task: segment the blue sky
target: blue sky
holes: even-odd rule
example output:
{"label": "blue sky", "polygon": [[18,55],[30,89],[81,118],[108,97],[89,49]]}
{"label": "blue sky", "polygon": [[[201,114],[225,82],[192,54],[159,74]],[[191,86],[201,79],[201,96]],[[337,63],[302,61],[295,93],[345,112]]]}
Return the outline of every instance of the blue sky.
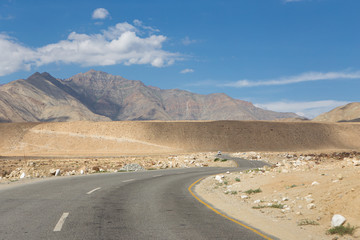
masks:
{"label": "blue sky", "polygon": [[48,72],[57,78],[67,78],[75,74],[93,69],[103,71],[129,79],[142,81],[148,85],[157,86],[164,89],[179,88],[202,94],[222,92],[234,98],[249,101],[265,109],[295,112],[311,118],[333,108],[350,102],[359,101],[358,92],[360,85],[360,34],[359,30],[360,18],[360,0],[229,0],[225,1],[205,0],[161,0],[101,1],[0,0],[0,85],[19,78],[26,78],[34,72]]}

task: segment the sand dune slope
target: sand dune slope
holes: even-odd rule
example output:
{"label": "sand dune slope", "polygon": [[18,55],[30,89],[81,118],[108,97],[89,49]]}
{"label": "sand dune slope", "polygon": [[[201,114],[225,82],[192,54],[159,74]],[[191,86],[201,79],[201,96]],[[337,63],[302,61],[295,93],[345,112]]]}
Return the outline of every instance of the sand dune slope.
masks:
{"label": "sand dune slope", "polygon": [[125,122],[73,122],[51,123],[0,123],[0,156],[53,156],[57,155],[68,156],[111,156],[125,154],[147,154],[214,151],[220,150],[232,152],[247,151],[293,151],[339,149],[359,149],[360,123],[342,123],[286,122],[247,121],[179,121],[175,122],[147,121]]}

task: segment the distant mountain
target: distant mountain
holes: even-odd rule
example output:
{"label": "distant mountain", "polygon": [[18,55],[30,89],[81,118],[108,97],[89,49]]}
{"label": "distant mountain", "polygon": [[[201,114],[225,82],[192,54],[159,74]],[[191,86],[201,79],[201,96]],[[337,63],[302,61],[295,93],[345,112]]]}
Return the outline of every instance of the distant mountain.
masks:
{"label": "distant mountain", "polygon": [[178,89],[164,90],[156,87],[146,86],[140,81],[135,81],[98,71],[91,70],[85,73],[81,73],[64,80],[57,79],[46,73],[36,73],[25,80],[17,80],[0,87],[0,121],[4,122],[39,121],[69,121],[88,120],[92,121],[131,120],[272,120],[282,118],[295,118],[300,117],[293,113],[281,113],[265,110],[255,107],[252,103],[232,98],[222,93],[218,93],[206,95],[201,95]]}
{"label": "distant mountain", "polygon": [[2,86],[0,86],[0,122],[30,122],[53,121],[78,121],[82,120],[105,121],[111,121],[107,117],[98,115],[92,112],[77,99],[75,94],[69,94],[72,90],[68,88],[59,81],[51,76],[47,73],[36,73],[25,80],[18,80]]}
{"label": "distant mountain", "polygon": [[340,122],[360,122],[360,102],[354,102],[343,106],[338,107],[326,113],[322,114],[317,117],[312,120],[314,121],[319,121]]}

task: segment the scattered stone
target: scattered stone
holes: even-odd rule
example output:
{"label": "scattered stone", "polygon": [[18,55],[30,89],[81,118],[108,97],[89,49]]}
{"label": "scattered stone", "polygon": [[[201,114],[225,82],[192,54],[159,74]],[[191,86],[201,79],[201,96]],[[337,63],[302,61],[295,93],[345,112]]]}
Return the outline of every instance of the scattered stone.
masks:
{"label": "scattered stone", "polygon": [[55,174],[55,176],[60,176],[60,169],[56,169]]}
{"label": "scattered stone", "polygon": [[216,175],[215,178],[215,180],[219,181],[222,180],[223,177],[224,179],[224,175]]}
{"label": "scattered stone", "polygon": [[25,172],[22,172],[20,176],[20,180],[21,179],[25,178],[26,175]]}
{"label": "scattered stone", "polygon": [[337,227],[343,225],[345,223],[346,219],[346,218],[339,214],[335,214],[332,218],[331,222],[331,226],[333,227]]}
{"label": "scattered stone", "polygon": [[316,181],[315,181],[310,185],[315,186],[313,185],[318,185],[320,184]]}
{"label": "scattered stone", "polygon": [[262,201],[259,199],[257,200],[256,201],[255,199],[254,204],[258,204]]}
{"label": "scattered stone", "polygon": [[82,175],[84,174],[84,170],[82,168],[80,171],[81,176]]}
{"label": "scattered stone", "polygon": [[308,204],[307,207],[308,209],[312,209],[316,208],[316,205],[312,203]]}
{"label": "scattered stone", "polygon": [[248,199],[250,197],[247,195],[241,195],[241,199]]}
{"label": "scattered stone", "polygon": [[313,203],[314,202],[314,198],[313,200],[312,195],[308,195],[305,197],[303,198],[305,199],[307,203]]}
{"label": "scattered stone", "polygon": [[284,197],[283,196],[282,201],[288,201],[290,199],[288,197]]}
{"label": "scattered stone", "polygon": [[100,168],[98,166],[94,166],[92,169],[93,171],[98,172],[100,171]]}
{"label": "scattered stone", "polygon": [[50,169],[50,173],[51,175],[55,175],[56,171],[56,169]]}
{"label": "scattered stone", "polygon": [[355,166],[360,166],[360,160],[353,160],[354,167]]}
{"label": "scattered stone", "polygon": [[338,174],[337,176],[338,180],[342,180],[343,178],[342,174]]}
{"label": "scattered stone", "polygon": [[124,167],[119,170],[121,171],[143,171],[145,170],[142,166],[138,164],[132,163],[133,164],[128,164],[124,166]]}

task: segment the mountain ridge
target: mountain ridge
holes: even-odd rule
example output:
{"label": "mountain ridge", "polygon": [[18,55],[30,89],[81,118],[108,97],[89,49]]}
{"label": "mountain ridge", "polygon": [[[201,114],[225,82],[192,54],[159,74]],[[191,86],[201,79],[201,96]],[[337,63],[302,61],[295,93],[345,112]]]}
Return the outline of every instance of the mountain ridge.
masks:
{"label": "mountain ridge", "polygon": [[338,122],[360,122],[360,102],[353,102],[342,106],[340,106],[328,112],[322,114],[313,119],[313,121],[317,121]]}
{"label": "mountain ridge", "polygon": [[202,95],[179,89],[162,89],[152,86],[147,86],[139,80],[130,80],[101,71],[92,70],[84,73],[79,73],[69,78],[63,80],[56,78],[45,72],[41,73],[37,72],[25,79],[16,80],[4,85],[0,86],[0,122],[15,122],[28,121],[32,122],[51,121],[79,121],[83,120],[96,121],[148,120],[272,120],[284,118],[295,118],[300,117],[293,113],[279,113],[258,108],[249,102],[233,98],[223,93],[217,93]]}

